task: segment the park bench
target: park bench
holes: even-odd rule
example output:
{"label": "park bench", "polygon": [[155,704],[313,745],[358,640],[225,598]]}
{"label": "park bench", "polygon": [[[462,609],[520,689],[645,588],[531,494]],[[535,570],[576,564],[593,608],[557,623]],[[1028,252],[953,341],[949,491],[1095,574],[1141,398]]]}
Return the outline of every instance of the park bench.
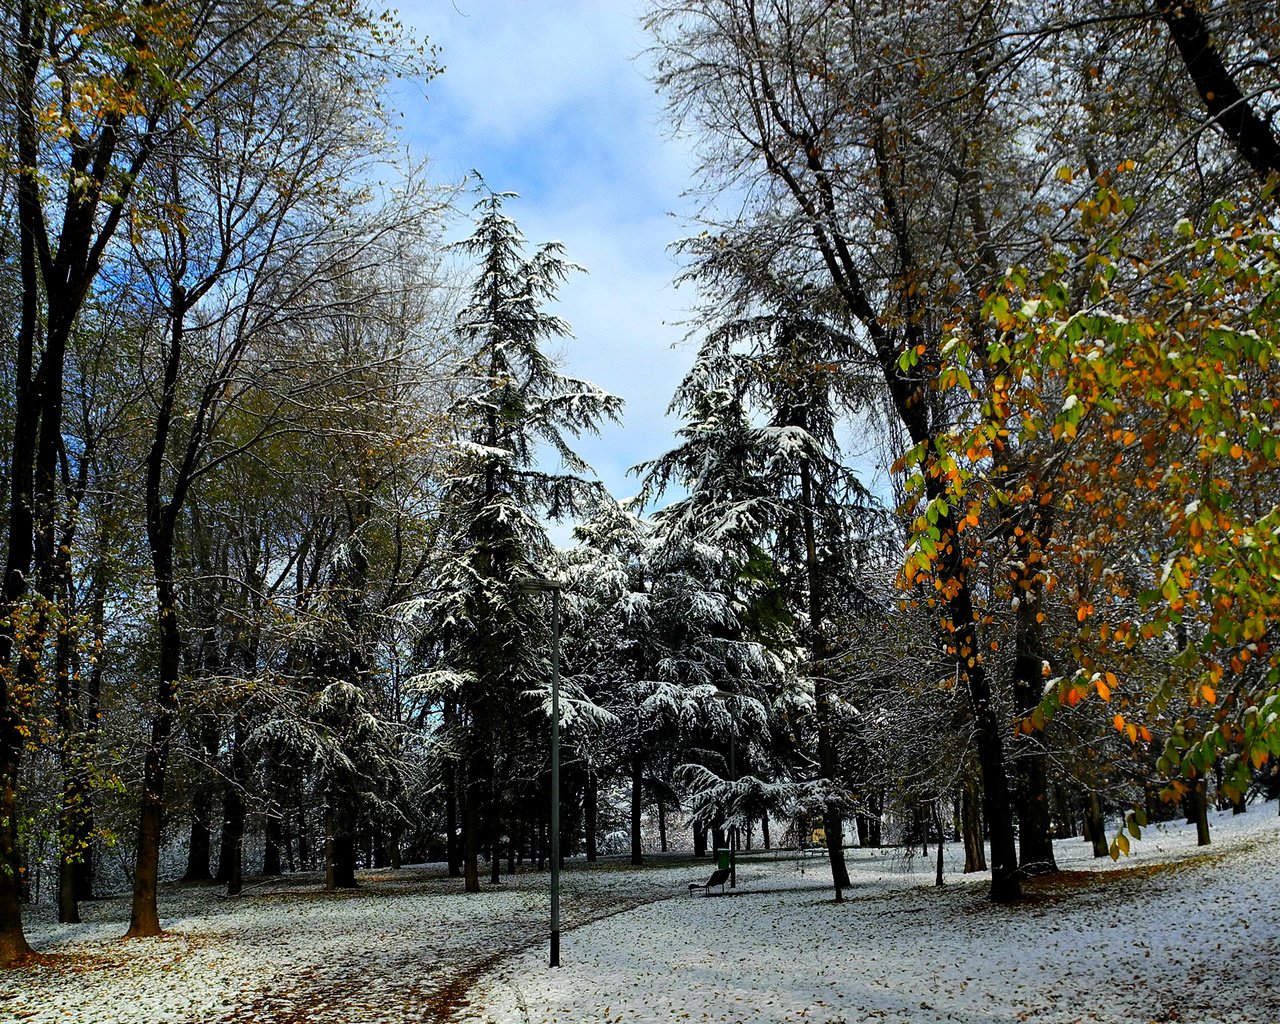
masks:
{"label": "park bench", "polygon": [[688,889],[691,896],[694,890],[701,888],[706,896],[709,892],[712,887],[720,886],[723,894],[725,885],[731,877],[731,871],[729,868],[721,868],[714,871],[705,883],[688,883]]}

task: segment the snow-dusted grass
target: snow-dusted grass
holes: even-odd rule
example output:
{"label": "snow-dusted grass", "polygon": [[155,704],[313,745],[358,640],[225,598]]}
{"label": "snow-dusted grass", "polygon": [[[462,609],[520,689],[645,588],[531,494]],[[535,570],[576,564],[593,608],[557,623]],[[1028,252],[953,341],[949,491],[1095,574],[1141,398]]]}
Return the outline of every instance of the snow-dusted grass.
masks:
{"label": "snow-dusted grass", "polygon": [[[169,886],[161,890],[161,916],[166,935],[158,939],[121,941],[130,913],[126,896],[82,905],[84,925],[57,925],[49,908],[40,908],[27,923],[28,939],[43,957],[25,968],[0,974],[0,1019],[85,1024],[212,1024],[216,1022],[420,1022],[447,1018],[444,1011],[465,990],[472,975],[495,958],[547,939],[547,873],[523,873],[469,897],[439,864],[360,873],[361,889],[334,895],[323,894],[319,875],[298,875],[247,889],[241,897],[226,900],[217,887]],[[692,869],[673,865],[639,872],[607,861],[589,871],[576,866],[564,872],[564,926],[675,893]]]}
{"label": "snow-dusted grass", "polygon": [[749,858],[740,865],[740,892],[729,898],[670,900],[582,928],[566,936],[563,968],[552,972],[533,954],[509,960],[481,980],[466,1019],[475,1021],[600,1024],[607,1022],[900,1022],[904,1024],[1098,1021],[1280,1024],[1280,825],[1274,804],[1255,806],[1244,817],[1215,816],[1213,846],[1197,850],[1194,829],[1178,823],[1148,830],[1129,859],[1094,861],[1089,847],[1077,839],[1057,843],[1058,862],[1069,874],[1034,883],[1027,904],[998,907],[985,900],[985,879],[957,875],[956,850],[949,848],[945,887],[932,889],[932,863],[887,851],[848,851],[853,887],[843,904],[835,904],[821,864],[766,858]]}
{"label": "snow-dusted grass", "polygon": [[316,876],[294,876],[227,901],[213,887],[173,887],[162,892],[163,939],[121,942],[129,906],[124,898],[85,905],[86,926],[58,926],[42,910],[27,925],[42,960],[0,976],[0,1020],[118,1024],[329,1024],[451,1020],[572,1024],[691,1021],[1003,1024],[1007,1022],[1215,1022],[1280,1024],[1280,999],[1271,982],[1280,954],[1280,827],[1274,803],[1254,806],[1243,817],[1215,816],[1213,847],[1197,850],[1193,829],[1179,824],[1148,830],[1131,858],[1096,862],[1080,839],[1058,843],[1059,864],[1069,873],[1033,885],[1030,900],[1017,907],[994,907],[985,898],[986,877],[958,875],[957,850],[948,847],[946,886],[932,888],[933,862],[892,851],[848,850],[854,885],[843,904],[833,903],[825,859],[756,854],[741,858],[737,895],[687,896],[685,882],[706,879],[708,866],[671,859],[637,870],[615,862],[565,871],[563,968],[546,966],[547,875],[527,873],[470,897],[436,865],[365,873],[359,892],[326,896]]}

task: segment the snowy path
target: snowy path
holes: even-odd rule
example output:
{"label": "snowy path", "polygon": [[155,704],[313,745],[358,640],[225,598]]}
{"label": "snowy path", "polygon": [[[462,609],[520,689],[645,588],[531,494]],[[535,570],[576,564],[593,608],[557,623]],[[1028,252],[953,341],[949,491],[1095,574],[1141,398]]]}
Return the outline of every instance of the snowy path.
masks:
{"label": "snowy path", "polygon": [[949,875],[944,889],[930,887],[930,866],[918,860],[910,866],[886,851],[849,851],[854,888],[845,904],[834,904],[821,871],[798,875],[794,862],[760,860],[745,866],[743,892],[727,899],[669,901],[581,929],[566,938],[563,969],[550,972],[538,959],[526,955],[501,965],[482,980],[463,1019],[511,1024],[602,1024],[654,1022],[957,1023],[1184,1022],[1194,1024],[1280,1024],[1280,989],[1273,972],[1280,957],[1280,828],[1274,803],[1255,807],[1243,818],[1216,817],[1214,846],[1198,852],[1193,829],[1177,824],[1148,832],[1133,858],[1095,863],[1080,839],[1058,843],[1059,862],[1070,873],[1036,883],[1032,897],[1019,907],[996,907],[985,900],[985,880]]}

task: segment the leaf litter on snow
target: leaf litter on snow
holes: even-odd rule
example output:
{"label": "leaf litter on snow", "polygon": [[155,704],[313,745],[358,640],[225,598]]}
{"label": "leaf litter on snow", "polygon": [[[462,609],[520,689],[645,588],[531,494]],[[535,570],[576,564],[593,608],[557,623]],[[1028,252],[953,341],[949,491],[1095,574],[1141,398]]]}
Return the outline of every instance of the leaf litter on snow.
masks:
{"label": "leaf litter on snow", "polygon": [[617,863],[565,871],[563,965],[554,972],[546,967],[547,875],[529,872],[469,897],[437,866],[365,873],[361,890],[335,897],[320,892],[317,876],[291,876],[228,901],[211,887],[175,887],[162,894],[165,937],[121,943],[129,905],[124,897],[85,905],[86,925],[58,926],[43,912],[29,922],[29,934],[45,958],[0,977],[0,1017],[46,1024],[304,1024],[445,1021],[609,1024],[657,1021],[967,1024],[1184,1021],[1277,1024],[1280,1005],[1270,983],[1274,951],[1280,944],[1280,905],[1272,854],[1280,834],[1273,803],[1214,819],[1214,846],[1198,851],[1193,828],[1177,824],[1150,828],[1129,859],[1094,861],[1082,840],[1058,841],[1059,875],[1032,882],[1029,900],[1011,908],[985,900],[986,875],[959,875],[958,851],[948,847],[947,886],[932,888],[932,863],[880,850],[848,850],[853,887],[839,905],[833,901],[824,860],[775,854],[742,856],[737,895],[688,897],[684,884],[705,877],[705,864],[676,863],[638,870]]}

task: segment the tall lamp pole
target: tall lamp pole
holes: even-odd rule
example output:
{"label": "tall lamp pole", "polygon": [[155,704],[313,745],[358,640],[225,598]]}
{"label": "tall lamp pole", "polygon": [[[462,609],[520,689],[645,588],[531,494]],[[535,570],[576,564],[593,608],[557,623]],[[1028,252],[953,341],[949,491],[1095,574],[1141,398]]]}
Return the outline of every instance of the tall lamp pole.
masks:
{"label": "tall lamp pole", "polygon": [[540,578],[531,578],[518,581],[523,590],[538,592],[550,592],[552,596],[552,626],[553,636],[551,697],[551,801],[549,835],[551,874],[550,911],[550,967],[560,967],[560,737],[559,688],[561,585],[558,581]]}
{"label": "tall lamp pole", "polygon": [[[736,765],[736,724],[730,712],[730,729],[729,767],[730,781],[736,784],[737,780]],[[730,889],[736,889],[736,869],[737,825],[733,823],[730,827]],[[726,712],[730,711],[728,702],[734,695],[718,689],[715,692],[715,697],[725,705]]]}

